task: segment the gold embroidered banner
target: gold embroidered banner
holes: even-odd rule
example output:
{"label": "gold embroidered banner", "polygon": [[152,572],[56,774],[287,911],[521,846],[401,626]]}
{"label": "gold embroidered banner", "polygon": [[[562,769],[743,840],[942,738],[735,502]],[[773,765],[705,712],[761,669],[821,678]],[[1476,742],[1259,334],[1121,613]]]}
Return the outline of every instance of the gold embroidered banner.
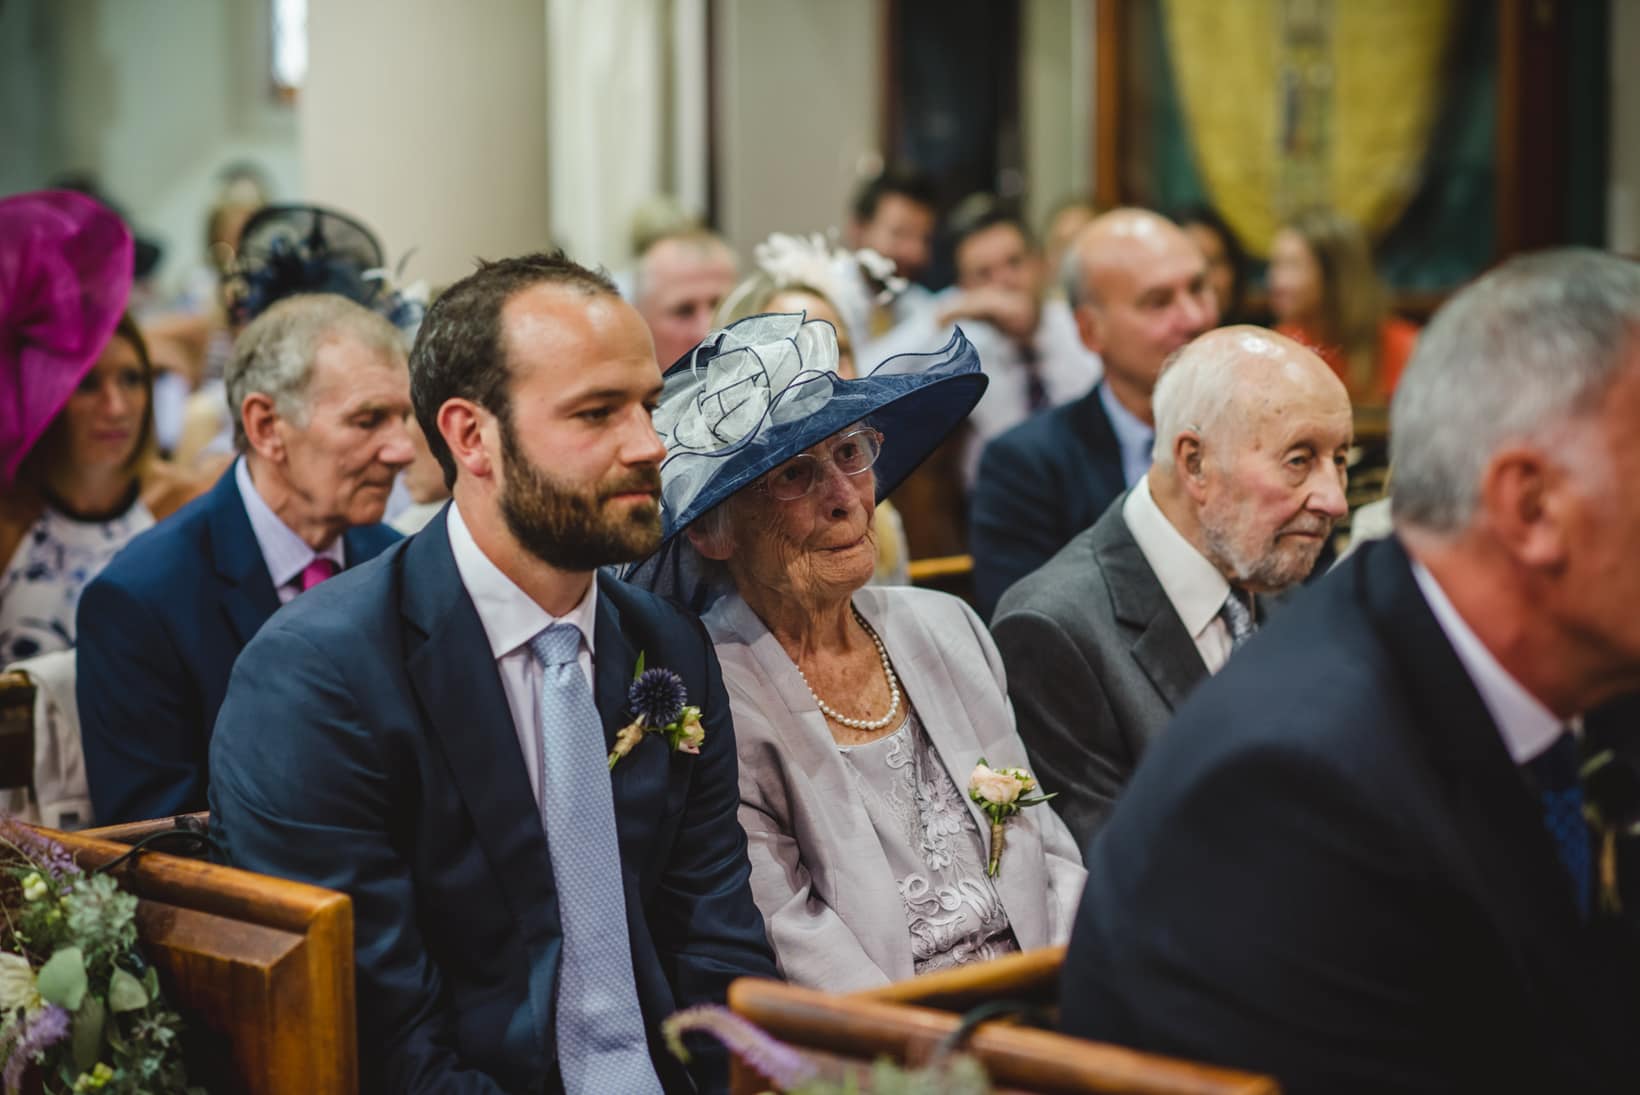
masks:
{"label": "gold embroidered banner", "polygon": [[1196,162],[1210,198],[1252,251],[1263,256],[1282,218],[1303,207],[1321,204],[1346,212],[1375,236],[1393,224],[1415,192],[1442,85],[1442,67],[1457,0],[1162,0],[1166,37],[1181,108]]}

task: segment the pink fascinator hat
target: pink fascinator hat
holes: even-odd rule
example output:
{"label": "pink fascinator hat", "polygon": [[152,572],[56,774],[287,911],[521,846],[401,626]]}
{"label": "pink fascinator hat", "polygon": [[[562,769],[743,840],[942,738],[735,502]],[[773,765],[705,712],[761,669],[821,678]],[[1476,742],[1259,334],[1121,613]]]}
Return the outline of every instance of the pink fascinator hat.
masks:
{"label": "pink fascinator hat", "polygon": [[134,246],[131,232],[112,211],[82,194],[65,191],[40,191],[0,199],[0,486],[11,485],[26,454],[42,436],[102,352],[125,309],[132,283]]}

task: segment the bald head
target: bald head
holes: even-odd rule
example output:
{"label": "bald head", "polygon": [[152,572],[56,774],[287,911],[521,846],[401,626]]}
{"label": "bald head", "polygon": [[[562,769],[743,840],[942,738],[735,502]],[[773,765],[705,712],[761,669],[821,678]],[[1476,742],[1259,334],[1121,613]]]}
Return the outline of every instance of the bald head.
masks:
{"label": "bald head", "polygon": [[1307,577],[1335,521],[1344,514],[1345,461],[1353,435],[1348,391],[1316,354],[1293,340],[1258,327],[1240,326],[1213,331],[1192,341],[1169,362],[1153,392],[1157,431],[1155,458],[1149,478],[1152,493],[1173,524],[1234,584],[1265,593],[1279,590]]}
{"label": "bald head", "polygon": [[1075,309],[1083,342],[1103,359],[1107,383],[1121,404],[1144,421],[1151,421],[1151,392],[1167,356],[1218,323],[1218,306],[1209,283],[1206,258],[1186,233],[1164,217],[1143,209],[1121,208],[1095,218],[1076,239],[1067,258],[1067,293]]}
{"label": "bald head", "polygon": [[733,253],[721,239],[705,231],[658,239],[638,260],[634,276],[633,301],[654,336],[656,358],[664,369],[696,345],[711,329],[713,314],[735,284],[736,265]]}

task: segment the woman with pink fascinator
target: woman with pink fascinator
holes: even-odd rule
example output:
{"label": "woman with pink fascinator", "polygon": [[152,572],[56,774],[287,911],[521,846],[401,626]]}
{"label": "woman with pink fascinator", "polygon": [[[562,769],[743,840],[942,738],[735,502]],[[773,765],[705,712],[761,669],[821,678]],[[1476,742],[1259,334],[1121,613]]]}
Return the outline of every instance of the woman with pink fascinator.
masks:
{"label": "woman with pink fascinator", "polygon": [[74,646],[75,609],[83,586],[136,534],[181,505],[199,489],[153,458],[152,368],[141,333],[125,310],[132,282],[133,240],[128,228],[110,210],[79,193],[43,190],[0,200],[0,665]]}

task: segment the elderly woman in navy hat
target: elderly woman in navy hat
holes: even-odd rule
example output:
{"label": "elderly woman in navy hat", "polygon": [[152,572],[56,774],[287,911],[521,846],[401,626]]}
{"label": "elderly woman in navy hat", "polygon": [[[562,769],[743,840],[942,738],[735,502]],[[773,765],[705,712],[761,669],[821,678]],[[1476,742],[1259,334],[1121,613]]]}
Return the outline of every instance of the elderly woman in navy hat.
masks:
{"label": "elderly woman in navy hat", "polygon": [[753,316],[713,335],[669,373],[655,424],[669,447],[662,470],[665,537],[661,551],[635,577],[701,608],[719,657],[731,702],[740,763],[741,821],[748,833],[753,890],[783,975],[798,983],[833,990],[858,989],[1009,952],[1060,943],[1067,937],[1085,876],[1073,839],[1052,809],[1022,808],[1039,801],[1015,727],[1000,658],[978,617],[956,597],[905,587],[867,587],[875,562],[874,506],[958,426],[985,389],[977,358],[960,332],[939,354],[894,357],[858,380],[841,379],[834,328],[797,314]]}

